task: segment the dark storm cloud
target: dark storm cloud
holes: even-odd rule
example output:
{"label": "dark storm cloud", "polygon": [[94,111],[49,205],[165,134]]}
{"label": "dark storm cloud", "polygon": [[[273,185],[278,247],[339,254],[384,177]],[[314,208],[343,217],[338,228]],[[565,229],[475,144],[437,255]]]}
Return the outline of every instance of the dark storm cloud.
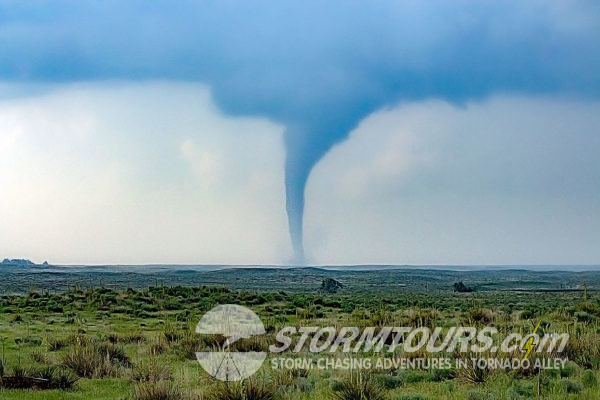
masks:
{"label": "dark storm cloud", "polygon": [[335,144],[344,139],[360,120],[375,110],[399,101],[436,97],[458,103],[497,92],[558,93],[597,98],[600,93],[600,9],[595,1],[507,1],[491,2],[469,1],[256,1],[238,2],[224,0],[191,2],[105,1],[0,2],[0,81],[64,81],[110,79],[170,79],[208,82],[220,107],[228,113],[266,116],[286,125],[286,183],[289,224],[298,261],[302,261],[302,218],[305,184],[312,167]]}

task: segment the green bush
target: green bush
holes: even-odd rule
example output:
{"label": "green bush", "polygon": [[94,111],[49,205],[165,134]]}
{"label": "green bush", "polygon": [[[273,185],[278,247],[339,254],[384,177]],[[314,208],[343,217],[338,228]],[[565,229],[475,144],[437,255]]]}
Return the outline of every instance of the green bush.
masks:
{"label": "green bush", "polygon": [[329,386],[331,390],[337,392],[337,391],[341,391],[343,388],[343,382],[335,379],[332,379]]}
{"label": "green bush", "polygon": [[469,312],[468,317],[470,320],[483,324],[489,324],[493,319],[493,315],[491,311],[490,310],[478,309],[474,309]]}
{"label": "green bush", "polygon": [[431,380],[435,382],[442,382],[447,381],[454,378],[456,375],[456,371],[451,369],[434,369],[431,373]]}
{"label": "green bush", "polygon": [[387,389],[394,389],[403,385],[403,381],[401,377],[387,374],[376,374],[378,375],[374,375],[374,378],[378,384]]}
{"label": "green bush", "polygon": [[579,367],[576,363],[572,361],[568,361],[560,370],[560,376],[564,378],[572,377],[572,376],[576,375],[579,369]]}
{"label": "green bush", "polygon": [[586,323],[590,323],[594,322],[597,318],[593,315],[585,311],[577,311],[579,312],[575,312],[574,317],[580,322]]}
{"label": "green bush", "polygon": [[561,384],[566,393],[573,393],[575,394],[580,393],[583,389],[583,385],[579,382],[569,379],[563,379],[565,380],[561,380]]}
{"label": "green bush", "polygon": [[303,393],[307,393],[311,392],[314,388],[315,384],[314,381],[309,379],[305,377],[300,377],[296,379],[295,386],[299,391]]}
{"label": "green bush", "polygon": [[597,382],[597,379],[593,371],[588,369],[583,372],[581,376],[582,384],[586,387],[592,387],[596,386]]}
{"label": "green bush", "polygon": [[521,313],[520,318],[524,320],[529,319],[531,319],[537,316],[538,314],[538,310],[531,306],[526,306]]}
{"label": "green bush", "polygon": [[532,396],[533,396],[534,392],[534,386],[533,382],[527,381],[514,381],[512,388],[518,395],[527,397]]}
{"label": "green bush", "polygon": [[402,384],[408,384],[429,381],[432,379],[432,375],[426,371],[414,370],[398,370],[397,375],[400,380]]}

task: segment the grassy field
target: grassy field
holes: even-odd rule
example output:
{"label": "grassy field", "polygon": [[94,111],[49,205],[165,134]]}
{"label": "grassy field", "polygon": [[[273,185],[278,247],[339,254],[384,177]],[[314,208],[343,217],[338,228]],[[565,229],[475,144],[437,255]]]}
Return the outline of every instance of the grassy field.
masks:
{"label": "grassy field", "polygon": [[[4,294],[0,299],[0,353],[2,380],[0,398],[5,399],[322,399],[389,399],[393,400],[442,399],[598,399],[600,392],[597,382],[600,362],[600,297],[594,289],[599,277],[594,273],[567,273],[497,272],[504,278],[474,272],[402,271],[359,272],[309,270],[304,274],[300,271],[239,271],[215,272],[210,283],[220,286],[200,286],[192,278],[186,286],[176,286],[167,278],[150,277],[145,288],[139,283],[132,290],[125,279],[120,288],[80,287],[81,280],[71,281],[69,290],[46,287],[43,279],[29,281],[31,289],[19,293],[3,284]],[[530,332],[541,318],[541,329],[550,332],[568,332],[572,336],[563,354],[571,360],[560,370],[507,371],[470,369],[426,370],[401,369],[379,370],[297,370],[275,369],[267,361],[256,375],[240,384],[221,384],[209,376],[195,360],[195,352],[215,348],[223,343],[223,338],[198,335],[193,330],[203,314],[218,304],[239,304],[252,309],[263,321],[268,334],[238,343],[239,349],[266,350],[282,326],[410,326],[447,327],[460,325],[497,327],[500,332]],[[345,285],[338,293],[320,293],[319,287],[323,277],[334,277]],[[452,288],[459,278],[476,291],[468,293],[455,293]],[[586,285],[590,290],[563,291]],[[410,358],[418,354],[395,354]],[[270,279],[270,289],[263,286]]]}

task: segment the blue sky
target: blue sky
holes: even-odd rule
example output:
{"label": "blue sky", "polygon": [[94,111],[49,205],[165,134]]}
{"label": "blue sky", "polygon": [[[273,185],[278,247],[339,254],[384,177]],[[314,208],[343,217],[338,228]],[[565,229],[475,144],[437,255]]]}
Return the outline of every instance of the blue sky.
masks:
{"label": "blue sky", "polygon": [[[13,255],[48,254],[61,262],[216,262],[279,263],[302,259],[303,237],[308,262],[313,263],[598,263],[600,231],[600,201],[597,187],[600,180],[598,106],[600,91],[600,9],[594,1],[404,2],[333,2],[213,1],[183,2],[0,1],[0,151],[11,156],[0,162],[2,185],[16,195],[3,201],[0,251]],[[66,236],[56,242],[40,234],[40,242],[25,240],[26,231],[9,233],[10,225],[42,224],[49,233],[57,226],[37,203],[16,204],[23,191],[47,187],[38,195],[56,203],[57,215],[64,213]],[[153,217],[169,227],[159,234],[151,230]],[[194,229],[223,232],[213,240]],[[63,204],[75,206],[79,213],[73,219]],[[151,254],[143,253],[144,243],[156,243]],[[80,198],[57,193],[82,190]],[[227,124],[237,124],[240,133],[231,133]],[[195,209],[191,197],[203,205],[201,211]],[[104,202],[85,197],[91,192]],[[48,177],[37,180],[41,168]],[[79,239],[81,231],[93,232]]]}

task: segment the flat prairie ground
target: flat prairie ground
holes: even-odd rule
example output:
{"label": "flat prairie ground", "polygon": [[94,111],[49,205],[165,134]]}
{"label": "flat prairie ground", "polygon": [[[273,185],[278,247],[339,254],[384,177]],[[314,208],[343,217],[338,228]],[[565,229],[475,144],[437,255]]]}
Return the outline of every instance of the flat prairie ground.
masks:
{"label": "flat prairie ground", "polygon": [[[62,287],[49,287],[47,279],[30,278],[30,289],[18,291],[3,284],[0,300],[0,346],[1,399],[225,399],[373,399],[409,400],[426,399],[598,399],[600,395],[599,377],[600,353],[600,296],[595,290],[599,278],[595,273],[559,275],[561,283],[548,274],[510,272],[495,281],[493,275],[432,271],[430,277],[422,271],[405,274],[401,271],[371,272],[361,276],[360,272],[308,271],[304,276],[297,270],[285,272],[256,272],[254,281],[251,272],[222,271],[203,284],[197,275],[186,283],[153,277],[130,285],[127,277],[119,288],[112,280],[109,288],[96,286],[78,277]],[[422,369],[415,368],[325,369],[273,369],[272,357],[298,357],[289,350],[277,355],[271,354],[256,375],[242,383],[223,384],[208,375],[195,359],[195,352],[213,350],[223,345],[223,338],[195,334],[195,328],[202,315],[218,304],[237,304],[251,308],[261,319],[268,333],[236,343],[238,351],[265,351],[275,340],[276,333],[284,326],[380,327],[395,326],[442,328],[444,332],[453,326],[495,327],[502,333],[519,332],[526,336],[541,321],[538,332],[568,332],[571,336],[562,354],[570,360],[559,369],[517,371],[474,368]],[[345,286],[336,293],[324,293],[319,287],[325,277],[334,277]],[[454,285],[460,280],[475,291],[464,293],[453,292]],[[392,355],[405,358],[428,357],[424,354],[404,353],[400,346]],[[315,359],[324,355],[303,352],[301,356]],[[454,359],[462,356],[452,352],[442,356]],[[345,357],[337,351],[326,357]],[[375,359],[379,356],[372,352],[363,356]],[[58,276],[59,282],[69,282],[65,277]]]}

